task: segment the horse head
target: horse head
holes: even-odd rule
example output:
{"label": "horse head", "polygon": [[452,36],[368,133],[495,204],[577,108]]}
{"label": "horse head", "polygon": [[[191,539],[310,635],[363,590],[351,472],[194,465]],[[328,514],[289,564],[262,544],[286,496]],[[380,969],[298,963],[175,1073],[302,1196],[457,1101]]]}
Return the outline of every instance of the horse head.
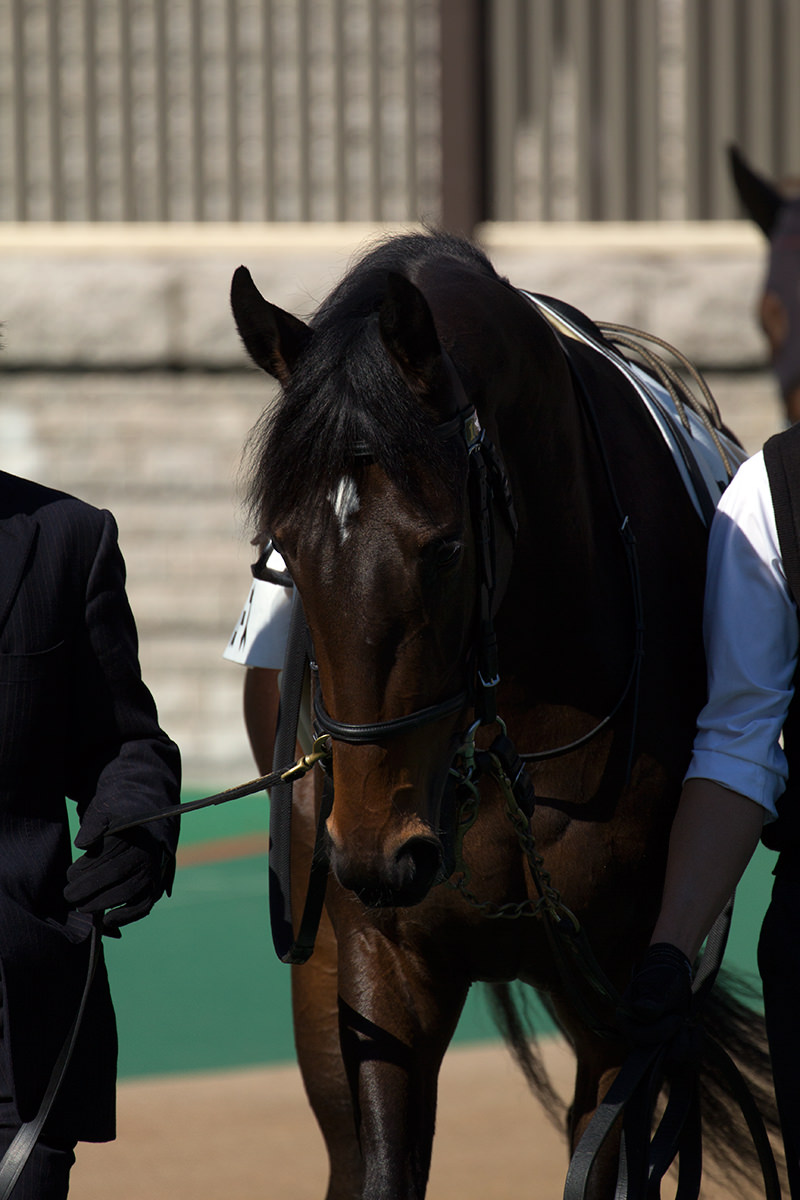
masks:
{"label": "horse head", "polygon": [[232,285],[232,305],[239,332],[252,359],[282,384],[282,397],[265,417],[259,437],[253,497],[259,525],[281,550],[302,601],[318,671],[315,702],[318,725],[331,733],[335,800],[327,825],[331,865],[339,881],[369,906],[407,906],[421,901],[442,874],[453,834],[443,809],[451,763],[469,723],[480,566],[470,506],[470,440],[480,428],[450,354],[445,350],[423,292],[401,272],[377,271],[342,295],[334,294],[308,325],[265,301],[244,267],[238,269]]}
{"label": "horse head", "polygon": [[760,320],[769,343],[773,368],[777,377],[789,420],[794,422],[800,419],[800,197],[795,186],[786,185],[779,187],[751,169],[736,147],[730,146],[729,153],[731,171],[738,194],[747,213],[770,241],[766,279],[760,303]]}

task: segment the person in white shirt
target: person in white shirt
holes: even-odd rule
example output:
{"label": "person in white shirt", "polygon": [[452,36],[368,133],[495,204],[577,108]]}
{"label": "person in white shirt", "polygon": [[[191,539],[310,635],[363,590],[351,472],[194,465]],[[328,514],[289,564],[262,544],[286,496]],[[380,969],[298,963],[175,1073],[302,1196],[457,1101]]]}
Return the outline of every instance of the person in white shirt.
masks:
{"label": "person in white shirt", "polygon": [[794,832],[779,831],[788,818],[800,832],[800,809],[789,787],[790,741],[782,744],[794,697],[800,625],[786,556],[797,556],[792,517],[777,520],[779,485],[800,496],[800,439],[795,428],[778,435],[740,469],[721,498],[710,532],[704,616],[704,637],[708,668],[708,698],[699,718],[694,748],[672,829],[662,904],[648,951],[622,1002],[620,1027],[632,1041],[646,1042],[674,1031],[688,1010],[693,963],[709,930],[731,896],[760,839],[780,850],[771,904],[762,925],[759,953],[768,1034],[792,1195],[800,1198],[800,1036],[796,1019],[796,988],[800,973],[797,929],[800,918],[800,846]]}

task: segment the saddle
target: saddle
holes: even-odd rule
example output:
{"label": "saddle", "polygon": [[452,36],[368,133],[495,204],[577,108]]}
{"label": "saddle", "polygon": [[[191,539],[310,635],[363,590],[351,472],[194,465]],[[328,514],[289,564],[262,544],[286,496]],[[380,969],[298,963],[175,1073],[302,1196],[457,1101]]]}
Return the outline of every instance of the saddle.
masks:
{"label": "saddle", "polygon": [[[522,294],[532,303],[559,335],[582,343],[601,355],[619,371],[634,390],[668,448],[688,494],[700,519],[708,527],[720,497],[738,468],[748,455],[724,428],[716,405],[699,373],[672,347],[651,335],[622,326],[596,323],[565,302],[523,290]],[[672,368],[645,344],[654,343],[675,358],[693,377],[706,401],[704,406]],[[645,368],[622,353],[622,346],[635,352],[646,362]]]}

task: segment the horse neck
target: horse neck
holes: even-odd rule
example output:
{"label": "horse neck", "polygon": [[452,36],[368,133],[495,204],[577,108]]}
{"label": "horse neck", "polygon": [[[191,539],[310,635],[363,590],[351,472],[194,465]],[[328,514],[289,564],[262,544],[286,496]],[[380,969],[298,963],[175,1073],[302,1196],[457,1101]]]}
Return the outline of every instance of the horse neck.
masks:
{"label": "horse neck", "polygon": [[452,268],[424,275],[425,292],[444,343],[456,363],[468,394],[474,398],[481,420],[506,464],[521,525],[515,559],[569,582],[573,603],[583,610],[590,603],[585,594],[589,563],[592,577],[597,582],[606,548],[612,558],[616,548],[615,520],[598,445],[575,385],[566,356],[551,326],[530,302],[506,283],[488,278],[477,283],[473,275]]}
{"label": "horse neck", "polygon": [[[502,607],[506,643],[515,646],[514,659],[553,663],[553,670],[585,674],[587,662],[610,674],[612,689],[617,686],[618,662],[626,660],[631,628],[630,585],[612,487],[611,467],[565,357],[550,329],[532,326],[525,343],[527,361],[520,363],[516,386],[497,398],[487,422],[492,428],[509,473],[519,519],[519,530],[508,591]],[[515,653],[525,645],[525,655]]]}
{"label": "horse neck", "polygon": [[[506,380],[495,378],[487,392],[481,414],[508,468],[520,520],[519,549],[550,566],[558,566],[562,572],[581,572],[586,561],[596,561],[599,548],[616,541],[614,504],[602,446],[585,398],[581,395],[563,350],[548,324],[537,314],[526,309],[524,330],[516,330],[505,351],[505,358],[516,365]],[[563,551],[568,548],[572,552],[565,561]]]}

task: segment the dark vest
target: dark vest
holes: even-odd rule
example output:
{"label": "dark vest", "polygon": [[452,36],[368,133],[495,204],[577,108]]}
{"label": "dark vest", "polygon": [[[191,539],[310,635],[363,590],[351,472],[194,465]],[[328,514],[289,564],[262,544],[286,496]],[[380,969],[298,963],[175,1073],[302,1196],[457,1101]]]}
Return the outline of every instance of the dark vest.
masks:
{"label": "dark vest", "polygon": [[[800,423],[768,439],[764,447],[764,457],[770,488],[784,570],[792,597],[800,611]],[[765,826],[762,840],[769,848],[779,850],[800,849],[800,697],[798,693],[800,670],[796,669],[794,680],[795,691],[783,730],[783,740],[788,766],[788,781],[786,790],[777,802],[778,820]]]}

